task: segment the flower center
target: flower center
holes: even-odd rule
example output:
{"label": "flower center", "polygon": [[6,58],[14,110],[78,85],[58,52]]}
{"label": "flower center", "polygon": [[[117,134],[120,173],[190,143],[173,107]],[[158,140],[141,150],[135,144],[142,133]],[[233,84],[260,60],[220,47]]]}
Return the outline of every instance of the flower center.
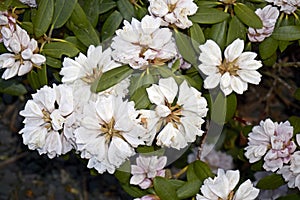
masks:
{"label": "flower center", "polygon": [[91,84],[95,81],[102,76],[103,73],[102,70],[101,70],[98,68],[93,68],[93,72],[90,74],[88,74],[84,77],[80,79],[89,84]]}
{"label": "flower center", "polygon": [[112,137],[116,136],[117,137],[123,138],[121,134],[121,131],[114,129],[115,121],[115,119],[113,118],[107,123],[103,123],[101,127],[101,129],[100,129],[103,134],[104,135],[105,135],[106,142],[108,143],[110,142]]}
{"label": "flower center", "polygon": [[222,75],[227,72],[229,72],[230,75],[234,75],[235,77],[237,75],[237,71],[240,69],[239,66],[238,67],[235,63],[235,61],[231,62],[227,62],[225,59],[222,64],[218,66],[219,70],[219,71],[221,74]]}
{"label": "flower center", "polygon": [[45,128],[50,129],[52,128],[51,123],[51,119],[50,114],[47,110],[43,109],[42,110],[43,115],[42,119],[44,120],[45,124]]}
{"label": "flower center", "polygon": [[176,7],[176,3],[174,4],[168,4],[168,7],[169,13],[172,13]]}
{"label": "flower center", "polygon": [[167,116],[165,120],[167,124],[168,123],[171,122],[175,128],[178,128],[178,125],[176,124],[180,123],[181,113],[181,106],[177,104],[173,106],[170,103],[166,102],[165,101],[166,106],[170,109],[171,113]]}

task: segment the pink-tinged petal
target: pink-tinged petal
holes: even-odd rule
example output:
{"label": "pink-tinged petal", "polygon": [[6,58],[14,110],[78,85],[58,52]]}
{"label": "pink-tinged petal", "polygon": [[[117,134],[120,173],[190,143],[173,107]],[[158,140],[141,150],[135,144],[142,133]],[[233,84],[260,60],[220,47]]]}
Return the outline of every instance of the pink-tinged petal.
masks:
{"label": "pink-tinged petal", "polygon": [[143,170],[145,169],[137,165],[131,165],[131,174],[143,174],[147,171]]}
{"label": "pink-tinged petal", "polygon": [[152,185],[152,181],[149,179],[145,179],[144,181],[139,184],[139,185],[142,189],[146,189],[150,187]]}
{"label": "pink-tinged petal", "polygon": [[232,62],[242,54],[244,47],[244,41],[240,39],[237,39],[234,41],[225,49],[224,54],[225,57],[227,61]]}
{"label": "pink-tinged petal", "polygon": [[132,176],[130,180],[130,184],[137,185],[141,184],[145,179],[147,177],[143,174],[136,174]]}
{"label": "pink-tinged petal", "polygon": [[31,50],[27,48],[28,49],[23,50],[21,53],[21,55],[23,59],[27,60],[31,59],[31,58],[33,54]]}

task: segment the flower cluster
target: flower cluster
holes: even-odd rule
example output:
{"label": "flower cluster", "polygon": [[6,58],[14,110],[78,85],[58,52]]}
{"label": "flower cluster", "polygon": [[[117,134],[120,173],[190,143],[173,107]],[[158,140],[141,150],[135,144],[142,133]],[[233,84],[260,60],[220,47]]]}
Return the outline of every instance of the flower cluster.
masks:
{"label": "flower cluster", "polygon": [[240,200],[254,200],[258,195],[259,194],[259,190],[253,186],[250,180],[247,180],[239,186],[235,193],[234,190],[236,187],[239,181],[240,177],[240,173],[238,170],[232,171],[234,170],[229,170],[225,172],[223,169],[218,169],[217,175],[215,178],[211,178],[205,179],[203,184],[200,190],[202,194],[197,194],[196,199],[199,200],[209,200],[216,199],[225,200],[229,199]]}
{"label": "flower cluster", "polygon": [[261,62],[253,59],[256,57],[256,53],[252,52],[243,52],[244,46],[244,40],[236,39],[225,49],[224,54],[225,59],[222,59],[222,55],[221,50],[217,43],[212,40],[207,40],[205,44],[199,46],[201,52],[199,58],[201,63],[198,67],[203,74],[207,75],[204,81],[204,87],[207,89],[211,89],[217,87],[220,83],[220,88],[225,95],[228,95],[234,91],[239,94],[241,94],[248,89],[248,83],[259,84],[261,77],[260,73],[255,70],[259,69],[262,65]]}
{"label": "flower cluster", "polygon": [[165,177],[165,172],[164,168],[167,162],[167,157],[163,156],[158,158],[157,156],[152,156],[148,157],[144,156],[138,156],[136,160],[136,165],[131,165],[131,174],[133,175],[130,180],[130,184],[137,185],[139,185],[142,189],[146,189],[152,186],[152,180],[157,176]]}
{"label": "flower cluster", "polygon": [[272,3],[275,5],[280,7],[280,11],[281,11],[287,14],[291,14],[295,12],[296,11],[299,6],[300,8],[300,1],[298,0],[266,0],[267,2]]}
{"label": "flower cluster", "polygon": [[264,155],[264,163],[263,168],[268,171],[275,171],[282,168],[283,164],[287,164],[291,160],[291,156],[293,152],[294,152],[296,148],[296,144],[291,140],[293,136],[293,128],[288,121],[282,123],[273,122],[269,119],[264,120],[266,121],[261,121],[259,126],[253,127],[252,131],[249,135],[249,139],[248,146],[244,149],[246,150],[245,155],[249,160],[250,164],[259,161]]}
{"label": "flower cluster", "polygon": [[261,42],[266,38],[270,36],[273,32],[277,19],[279,15],[279,12],[277,8],[270,5],[269,5],[260,10],[260,8],[255,11],[255,13],[259,16],[263,23],[263,28],[259,29],[256,29],[249,27],[248,32],[248,37],[251,42]]}
{"label": "flower cluster", "polygon": [[163,21],[163,25],[174,25],[182,29],[185,29],[193,25],[191,21],[187,17],[195,14],[198,8],[196,4],[191,0],[149,0],[150,4],[150,5],[148,9],[150,14],[156,17],[160,17]]}
{"label": "flower cluster", "polygon": [[115,32],[117,36],[113,38],[113,42],[111,46],[113,49],[112,55],[115,60],[122,63],[129,64],[132,68],[137,69],[144,69],[148,66],[152,64],[157,65],[161,65],[172,59],[177,55],[177,51],[174,39],[172,37],[172,32],[167,28],[160,28],[161,24],[161,19],[146,15],[140,22],[133,17],[131,23],[125,20],[123,29],[120,29]]}

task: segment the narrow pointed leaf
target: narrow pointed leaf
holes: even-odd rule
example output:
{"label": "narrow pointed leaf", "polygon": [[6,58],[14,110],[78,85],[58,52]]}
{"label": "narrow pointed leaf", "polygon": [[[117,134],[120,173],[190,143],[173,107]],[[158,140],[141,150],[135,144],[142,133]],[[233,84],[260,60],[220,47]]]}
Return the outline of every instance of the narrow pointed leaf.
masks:
{"label": "narrow pointed leaf", "polygon": [[234,4],[234,11],[236,15],[242,22],[248,26],[253,28],[257,28],[258,29],[263,27],[263,24],[261,20],[255,13],[255,12],[246,5],[241,3],[238,3]]}
{"label": "narrow pointed leaf", "polygon": [[227,33],[227,21],[223,21],[223,22],[216,24],[213,25],[210,31],[209,38],[213,40],[219,45],[221,49],[223,49],[225,48]]}
{"label": "narrow pointed leaf", "polygon": [[12,80],[6,80],[0,79],[0,93],[3,93],[15,96],[18,96],[23,95],[27,93],[25,86]]}
{"label": "narrow pointed leaf", "polygon": [[194,169],[195,173],[198,177],[201,182],[202,182],[209,177],[213,177],[214,176],[209,166],[205,163],[199,160],[197,160],[192,164],[194,165]]}
{"label": "narrow pointed leaf", "polygon": [[59,28],[63,26],[67,21],[70,17],[77,2],[77,0],[55,0],[55,7],[54,12],[53,19],[52,23],[54,28]]}
{"label": "narrow pointed leaf", "polygon": [[270,38],[266,38],[261,44],[260,42],[259,49],[259,53],[262,59],[265,59],[271,57],[276,51],[278,47],[278,41],[272,38],[272,37],[268,37]]}
{"label": "narrow pointed leaf", "polygon": [[246,39],[247,30],[243,23],[235,16],[233,16],[229,23],[229,27],[228,29],[226,45],[228,45],[234,41],[235,39],[239,38],[243,40],[247,40]]}
{"label": "narrow pointed leaf", "polygon": [[190,198],[194,196],[198,193],[202,183],[199,179],[197,179],[193,181],[190,181],[186,183],[181,187],[177,190],[177,194],[180,199],[185,199]]}
{"label": "narrow pointed leaf", "polygon": [[[281,175],[277,174],[272,174],[270,175],[265,177],[259,180],[259,181],[256,186],[256,187],[260,189],[271,190],[276,189],[282,185],[286,183],[285,182]],[[270,184],[271,183],[273,184]]]}
{"label": "narrow pointed leaf", "polygon": [[300,26],[284,26],[280,27],[275,30],[274,31],[272,35],[273,38],[277,40],[282,40],[286,41],[299,40],[300,38]]}
{"label": "narrow pointed leaf", "polygon": [[101,14],[102,14],[109,11],[110,10],[116,7],[117,6],[115,1],[109,0],[104,0],[99,4],[99,8],[98,13]]}
{"label": "narrow pointed leaf", "polygon": [[46,55],[50,56],[54,58],[59,58],[59,59],[64,55],[69,56],[67,57],[72,57],[76,56],[79,52],[79,50],[72,44],[68,42],[52,42],[45,45],[42,52]]}
{"label": "narrow pointed leaf", "polygon": [[36,37],[38,38],[42,36],[45,34],[51,24],[54,11],[54,0],[48,0],[46,1],[40,1],[38,7],[36,14],[33,19],[34,31]]}
{"label": "narrow pointed leaf", "polygon": [[157,176],[159,177],[155,177],[153,181],[154,187],[155,190],[157,194],[160,198],[162,200],[179,200],[179,198],[177,196],[174,186],[167,181],[167,179]]}
{"label": "narrow pointed leaf", "polygon": [[129,0],[118,0],[117,2],[117,6],[124,19],[128,20],[126,21],[131,21],[132,17],[135,17],[135,14],[134,7],[130,2]]}
{"label": "narrow pointed leaf", "polygon": [[191,21],[196,22],[194,23],[207,24],[213,24],[221,22],[225,20],[229,17],[229,14],[217,9],[213,8],[201,7],[201,8],[199,7],[196,14],[190,17]]}
{"label": "narrow pointed leaf", "polygon": [[120,25],[123,19],[122,15],[117,11],[113,11],[115,12],[111,13],[104,23],[103,26],[101,34],[102,40],[103,41],[113,36]]}
{"label": "narrow pointed leaf", "polygon": [[205,42],[205,37],[203,32],[200,26],[198,25],[200,24],[194,23],[189,29],[192,41],[192,44],[196,52],[199,53],[199,45],[204,44]]}

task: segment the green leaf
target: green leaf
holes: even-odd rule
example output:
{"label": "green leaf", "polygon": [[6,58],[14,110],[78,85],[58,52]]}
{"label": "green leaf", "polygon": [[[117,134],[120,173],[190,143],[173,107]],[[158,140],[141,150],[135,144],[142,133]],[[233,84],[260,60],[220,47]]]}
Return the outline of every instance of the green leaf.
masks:
{"label": "green leaf", "polygon": [[283,26],[274,30],[273,34],[272,32],[272,37],[277,40],[282,40],[286,41],[299,40],[300,38],[300,26]]}
{"label": "green leaf", "polygon": [[222,3],[217,1],[201,1],[203,0],[199,1],[201,0],[197,1],[196,3],[198,6],[199,7],[215,7],[219,5],[222,5]]}
{"label": "green leaf", "polygon": [[101,34],[102,40],[103,41],[113,36],[120,25],[123,19],[122,15],[117,11],[115,11],[111,13],[104,23],[103,26]]}
{"label": "green leaf", "polygon": [[272,66],[276,63],[277,59],[277,53],[275,53],[270,57],[268,58],[263,60],[263,65],[266,66]]}
{"label": "green leaf", "polygon": [[59,28],[63,26],[65,24],[72,14],[74,8],[77,2],[77,0],[55,0],[54,14],[53,16],[52,25],[54,29]]}
{"label": "green leaf", "polygon": [[97,23],[98,23],[99,15],[98,16],[99,10],[99,6],[102,2],[102,0],[85,0],[83,5],[82,6],[83,9],[89,21],[92,25],[94,27],[96,27]]}
{"label": "green leaf", "polygon": [[191,64],[195,66],[197,65],[197,61],[198,59],[193,47],[190,37],[180,32],[176,31],[175,34],[175,39],[177,47],[184,60],[185,60]]}
{"label": "green leaf", "polygon": [[289,117],[288,121],[290,122],[294,129],[294,131],[293,129],[294,135],[300,133],[300,117],[296,116],[292,116],[290,117]]}
{"label": "green leaf", "polygon": [[297,88],[293,95],[295,99],[299,100],[300,102],[300,88]]}
{"label": "green leaf", "polygon": [[135,90],[133,94],[130,96],[130,100],[135,102],[135,108],[138,109],[146,109],[151,103],[148,97],[148,95],[146,91],[147,85],[146,87],[145,85]]}
{"label": "green leaf", "polygon": [[144,196],[148,194],[145,190],[140,189],[138,186],[133,186],[128,184],[126,185],[122,185],[123,190],[128,194],[133,197],[136,198]]}
{"label": "green leaf", "polygon": [[267,37],[269,38],[266,38],[263,42],[259,44],[259,52],[262,59],[266,59],[272,56],[276,51],[278,47],[278,43],[276,39],[275,41],[272,37]]}
{"label": "green leaf", "polygon": [[99,36],[91,24],[88,20],[86,15],[80,5],[77,3],[69,20],[68,28],[72,31],[73,31],[75,35],[85,46],[96,45],[96,46],[100,44]]}
{"label": "green leaf", "polygon": [[51,23],[54,11],[54,0],[48,0],[46,1],[40,1],[38,7],[36,14],[33,19],[33,25],[34,31],[36,38],[42,37],[44,33],[45,34],[49,27]]}
{"label": "green leaf", "polygon": [[102,14],[116,7],[116,2],[111,0],[104,0],[100,3],[99,7],[99,11],[98,9],[99,14]]}
{"label": "green leaf", "polygon": [[79,50],[72,44],[68,42],[52,42],[44,45],[43,51],[42,51],[45,55],[50,56],[54,58],[62,58],[63,55],[65,55],[69,57],[73,57],[77,55],[79,52]]}
{"label": "green leaf", "polygon": [[298,194],[291,194],[283,197],[279,197],[278,199],[275,200],[299,200],[300,199],[300,195]]}
{"label": "green leaf", "polygon": [[3,0],[1,1],[0,2],[0,9],[1,11],[5,11],[8,10],[8,9],[12,2],[12,0]]}
{"label": "green leaf", "polygon": [[130,66],[126,65],[123,66],[115,68],[103,73],[101,77],[92,84],[92,88],[90,89],[94,92],[98,92],[97,93],[105,90],[111,87],[120,82],[129,76],[134,71]]}
{"label": "green leaf", "polygon": [[196,195],[199,191],[200,187],[202,183],[199,179],[197,179],[193,181],[190,181],[186,183],[181,187],[177,190],[177,196],[181,199],[185,199],[190,198]]}
{"label": "green leaf", "polygon": [[258,29],[263,27],[263,24],[261,20],[255,13],[255,12],[246,5],[241,3],[238,3],[234,4],[234,11],[237,17],[245,24],[250,27]]}
{"label": "green leaf", "polygon": [[194,170],[194,163],[192,163],[188,165],[187,174],[186,172],[188,182],[193,182],[191,181],[199,180],[199,179]]}
{"label": "green leaf", "polygon": [[87,51],[87,47],[82,43],[74,36],[69,36],[65,38],[65,42],[66,41],[72,44],[77,48],[81,51],[79,52],[85,52]]}
{"label": "green leaf", "polygon": [[12,80],[6,80],[0,79],[0,93],[9,94],[9,95],[18,96],[23,95],[27,93],[25,86]]}
{"label": "green leaf", "polygon": [[168,182],[167,179],[157,176],[159,177],[155,177],[153,181],[154,187],[155,190],[157,194],[160,198],[162,200],[179,200],[179,198],[177,196],[176,191],[173,185]]}
{"label": "green leaf", "polygon": [[259,181],[256,186],[256,187],[260,189],[271,190],[277,189],[279,187],[285,184],[285,182],[281,175],[277,174],[271,174],[259,180]]}
{"label": "green leaf", "polygon": [[227,21],[223,21],[223,22],[216,24],[213,25],[210,31],[209,38],[215,41],[223,51],[224,47],[225,48],[226,41],[227,27]]}
{"label": "green leaf", "polygon": [[211,112],[211,120],[217,123],[218,124],[223,124],[230,120],[234,115],[236,110],[237,104],[237,102],[236,95],[233,93],[226,97],[220,92],[216,98],[212,105]]}
{"label": "green leaf", "polygon": [[192,41],[192,44],[196,52],[199,53],[199,45],[204,44],[205,42],[205,37],[203,32],[200,26],[196,23],[194,23],[189,29]]}
{"label": "green leaf", "polygon": [[51,67],[53,68],[57,68],[58,69],[62,67],[62,63],[60,59],[53,58],[49,56],[46,56],[46,64]]}
{"label": "green leaf", "polygon": [[[169,179],[168,182],[172,184],[172,185],[176,190],[184,185],[186,182],[181,180],[175,179]],[[199,191],[199,188],[198,189]]]}
{"label": "green leaf", "polygon": [[147,9],[143,7],[140,7],[135,10],[136,17],[139,21],[140,20],[146,15],[147,15],[148,11]]}
{"label": "green leaf", "polygon": [[33,28],[33,23],[31,22],[22,22],[20,26],[24,29],[30,34],[33,34],[34,33]]}
{"label": "green leaf", "polygon": [[131,76],[130,80],[129,93],[131,95],[137,90],[141,87],[147,87],[156,82],[156,78],[150,73],[143,73],[141,74],[136,74],[132,76]]}
{"label": "green leaf", "polygon": [[44,65],[40,68],[42,69],[37,69],[37,74],[40,86],[41,87],[48,84],[47,69],[46,65]]}
{"label": "green leaf", "polygon": [[285,51],[286,48],[291,44],[293,43],[290,41],[285,41],[281,40],[279,41],[278,42],[279,49],[281,52]]}
{"label": "green leaf", "polygon": [[253,171],[263,171],[264,170],[262,166],[263,166],[263,159],[262,159],[258,161],[253,164],[252,164],[250,169]]}
{"label": "green leaf", "polygon": [[130,2],[129,0],[118,0],[117,2],[117,6],[124,19],[128,20],[126,21],[131,21],[132,17],[135,17],[135,12],[134,7]]}
{"label": "green leaf", "polygon": [[247,40],[246,39],[247,30],[243,23],[235,16],[233,16],[229,23],[229,27],[228,29],[226,45],[228,45],[234,41],[235,39],[239,38],[243,40]]}
{"label": "green leaf", "polygon": [[217,9],[213,8],[199,7],[195,15],[194,15],[190,17],[191,21],[195,23],[206,24],[212,24],[219,23],[227,19],[230,15],[227,13]]}
{"label": "green leaf", "polygon": [[195,174],[196,174],[201,182],[202,182],[209,177],[214,177],[214,176],[209,166],[205,163],[199,160],[197,160],[193,162]]}
{"label": "green leaf", "polygon": [[38,76],[36,72],[32,70],[32,71],[27,74],[27,79],[32,88],[36,90],[40,88],[41,85],[40,85]]}

